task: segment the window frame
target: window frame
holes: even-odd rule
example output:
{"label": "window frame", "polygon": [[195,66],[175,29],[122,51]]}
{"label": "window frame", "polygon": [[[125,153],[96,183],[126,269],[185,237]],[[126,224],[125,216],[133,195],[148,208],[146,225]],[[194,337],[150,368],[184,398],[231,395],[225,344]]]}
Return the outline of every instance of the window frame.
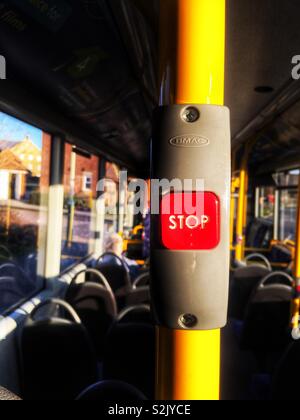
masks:
{"label": "window frame", "polygon": [[[83,175],[83,180],[82,191],[84,192],[88,192],[92,191],[93,187],[93,176],[92,172],[84,172]],[[87,187],[87,185],[89,182],[90,186],[91,187]],[[90,179],[90,182],[87,181]]]}
{"label": "window frame", "polygon": [[46,290],[47,282],[46,278],[43,276],[41,279],[42,287],[33,292],[28,296],[24,297],[24,298],[1,313],[0,314],[0,321],[2,317],[3,318],[7,317],[13,313],[24,305],[29,301],[36,297],[39,294]]}
{"label": "window frame", "polygon": [[[276,192],[276,187],[268,186],[259,186],[261,187],[257,187],[256,192],[255,200],[258,200],[258,203],[254,206],[258,205],[258,219],[267,220],[275,220],[275,216],[276,206],[275,202]],[[267,196],[265,191],[269,189],[272,189],[274,194],[274,202],[272,211],[270,216],[264,216],[264,211],[266,207],[265,201]],[[263,198],[263,203],[262,201]]]}
{"label": "window frame", "polygon": [[[74,199],[77,194],[85,193],[86,193],[86,199],[93,197],[93,203],[98,200],[98,195],[96,190],[97,186],[94,182],[94,178],[96,175],[98,181],[101,171],[101,161],[105,161],[99,153],[89,152],[88,149],[77,148],[77,146],[68,139],[65,139],[65,143],[63,161],[65,162],[63,174],[63,179],[64,197],[69,197],[71,192],[74,207],[73,211],[76,212],[76,208],[74,204]],[[88,248],[86,255],[79,255],[74,258],[76,261],[65,267],[62,267],[63,258],[66,256],[63,251],[65,249],[61,246],[60,267],[60,276],[72,270],[72,268],[89,259],[93,256],[97,248],[97,237],[93,229],[91,229],[91,222],[94,217],[94,204],[90,209],[89,233],[90,235],[86,244]],[[95,171],[93,167],[89,170],[82,169],[83,163],[76,160],[81,157],[88,159],[97,159],[97,168]],[[66,163],[69,162],[68,153],[68,149],[70,146],[70,164],[66,174]],[[68,240],[68,236],[62,236],[62,245],[66,244]],[[87,178],[90,178],[91,188],[86,188]],[[68,235],[68,224],[66,228],[61,230]],[[72,187],[70,190],[70,183],[72,179]],[[66,212],[66,207],[64,207],[62,211]],[[67,193],[65,188],[69,189]],[[72,259],[72,255],[68,258]],[[77,193],[76,192],[77,186],[78,188]]]}
{"label": "window frame", "polygon": [[[275,190],[278,191],[279,198],[278,196],[278,207],[277,205],[278,211],[278,230],[277,235],[279,242],[283,242],[288,240],[291,242],[296,242],[292,239],[284,238],[283,240],[281,236],[282,222],[281,212],[282,210],[282,194],[284,191],[291,192],[289,191],[294,191],[298,192],[298,186],[292,185],[293,186],[289,186],[279,187]],[[297,221],[295,218],[295,231],[296,233],[297,225]]]}

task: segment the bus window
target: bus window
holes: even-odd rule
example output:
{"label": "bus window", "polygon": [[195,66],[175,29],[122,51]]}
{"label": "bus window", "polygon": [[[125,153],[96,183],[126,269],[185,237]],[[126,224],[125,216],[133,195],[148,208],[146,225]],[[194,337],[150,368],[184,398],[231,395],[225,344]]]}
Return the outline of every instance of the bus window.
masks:
{"label": "bus window", "polygon": [[295,169],[288,172],[277,173],[273,176],[277,186],[282,187],[282,188],[287,187],[297,187],[299,178],[300,171],[299,169]]}
{"label": "bus window", "polygon": [[93,233],[93,221],[96,205],[99,164],[99,158],[77,150],[67,143],[65,147],[64,186],[65,190],[64,207],[63,237],[62,242],[62,252],[61,271],[63,271],[83,258],[89,255],[93,252],[93,244],[94,240]]}
{"label": "bus window", "polygon": [[271,220],[272,221],[274,217],[275,201],[275,188],[273,187],[266,187],[264,188],[260,188],[259,210],[259,217],[263,219]]}
{"label": "bus window", "polygon": [[47,197],[49,185],[50,151],[51,137],[38,129],[0,112],[0,245],[0,313],[2,313],[31,295],[43,288],[44,263],[43,259],[46,235],[47,215]]}
{"label": "bus window", "polygon": [[297,201],[298,193],[297,189],[285,189],[280,192],[280,231],[279,240],[288,240],[295,241],[296,237],[296,225],[297,205]]}
{"label": "bus window", "polygon": [[296,237],[296,220],[297,210],[298,188],[299,175],[300,173],[299,169],[295,169],[287,172],[282,172],[274,174],[274,179],[278,188],[280,200],[279,201],[279,239],[283,241],[286,240],[295,241]]}

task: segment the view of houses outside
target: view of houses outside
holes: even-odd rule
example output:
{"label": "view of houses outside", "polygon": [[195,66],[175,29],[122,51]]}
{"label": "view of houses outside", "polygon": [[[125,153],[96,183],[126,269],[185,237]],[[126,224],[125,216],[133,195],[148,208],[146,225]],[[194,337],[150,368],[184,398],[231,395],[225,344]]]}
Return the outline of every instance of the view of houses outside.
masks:
{"label": "view of houses outside", "polygon": [[[15,283],[8,285],[0,281],[0,313],[15,302],[20,300],[20,296],[27,296],[39,289],[43,281],[44,266],[43,259],[46,244],[47,208],[50,174],[51,136],[36,128],[0,112],[0,266],[7,261],[12,262],[26,274],[13,276]],[[64,172],[63,182],[65,194],[62,239],[62,250],[61,267],[62,271],[94,251],[97,187],[100,162],[100,157],[91,155],[74,149],[70,144],[66,142],[65,149]],[[115,164],[107,163],[106,168],[106,179],[105,204],[106,208],[105,229],[104,235],[109,231],[118,231],[119,168]]]}
{"label": "view of houses outside", "polygon": [[0,195],[0,200],[14,199],[19,200],[28,198],[28,194],[31,194],[27,187],[38,185],[41,174],[41,168],[42,156],[41,149],[27,136],[23,141],[12,141],[0,140],[0,182],[1,186]]}
{"label": "view of houses outside", "polygon": [[67,268],[92,252],[93,239],[93,225],[95,214],[95,209],[97,194],[97,188],[99,164],[99,159],[97,156],[83,155],[74,152],[72,146],[66,142],[65,149],[64,176],[64,189],[65,193],[64,206],[64,217],[62,237],[62,251],[61,270],[63,271]]}
{"label": "view of houses outside", "polygon": [[[95,216],[97,193],[97,187],[100,162],[100,158],[93,155],[82,155],[79,153],[72,153],[72,146],[67,143],[65,147],[64,189],[65,191],[64,214],[64,219],[62,239],[62,256],[61,267],[62,271],[82,258],[90,254],[93,250]],[[107,211],[105,221],[105,230],[104,234],[110,230],[116,231],[117,227],[117,215],[119,171],[117,166],[107,162],[106,171],[106,176],[107,180],[106,185],[105,206]],[[116,208],[112,215],[108,210],[114,208]]]}
{"label": "view of houses outside", "polygon": [[[16,300],[35,292],[42,284],[42,280],[39,275],[38,260],[38,253],[45,243],[45,230],[47,222],[47,207],[41,203],[42,190],[41,185],[41,177],[43,161],[42,153],[44,140],[43,133],[39,130],[4,114],[0,112],[0,264],[9,261],[16,265],[17,276],[10,271],[1,272],[1,275],[5,274],[5,281],[1,280],[0,284],[1,300],[0,309],[2,311],[11,306]],[[44,185],[44,195],[48,192],[49,180]]]}

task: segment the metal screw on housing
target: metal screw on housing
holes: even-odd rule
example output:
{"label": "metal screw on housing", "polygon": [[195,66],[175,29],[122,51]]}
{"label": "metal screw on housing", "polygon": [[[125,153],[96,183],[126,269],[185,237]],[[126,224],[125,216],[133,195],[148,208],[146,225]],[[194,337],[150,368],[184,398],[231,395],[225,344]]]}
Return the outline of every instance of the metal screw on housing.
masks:
{"label": "metal screw on housing", "polygon": [[181,326],[184,328],[192,328],[196,326],[198,321],[196,316],[195,316],[191,314],[185,314],[181,316],[180,315],[179,322],[180,326]]}
{"label": "metal screw on housing", "polygon": [[183,111],[182,115],[182,119],[186,122],[189,123],[193,123],[197,121],[200,117],[200,113],[198,109],[194,107],[188,107]]}

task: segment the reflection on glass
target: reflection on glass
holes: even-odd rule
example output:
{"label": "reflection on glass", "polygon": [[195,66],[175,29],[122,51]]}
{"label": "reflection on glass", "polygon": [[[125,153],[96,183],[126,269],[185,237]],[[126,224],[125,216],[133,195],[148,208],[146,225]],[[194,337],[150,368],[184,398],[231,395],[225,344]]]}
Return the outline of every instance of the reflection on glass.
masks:
{"label": "reflection on glass", "polygon": [[260,189],[260,212],[259,216],[264,219],[273,220],[274,216],[275,204],[275,188],[273,187],[266,187]]}
{"label": "reflection on glass", "polygon": [[290,190],[285,190],[281,191],[280,196],[280,240],[288,240],[295,241],[296,237],[296,224],[297,206],[297,202],[298,194],[297,189],[292,189]]}
{"label": "reflection on glass", "polygon": [[49,183],[49,174],[50,136],[37,129],[4,114],[0,112],[0,154],[0,314],[4,311],[32,294],[43,286],[43,250],[45,246],[45,230],[47,222],[47,210],[46,206]]}
{"label": "reflection on glass", "polygon": [[277,173],[273,175],[274,180],[277,186],[282,187],[286,187],[297,186],[298,184],[299,177],[300,171],[299,169],[295,169],[287,172],[283,172]]}
{"label": "reflection on glass", "polygon": [[70,144],[66,144],[65,149],[65,162],[64,185],[65,192],[62,252],[61,271],[63,271],[83,258],[91,253],[93,241],[93,227],[95,215],[99,161],[99,157],[81,153],[75,150]]}

